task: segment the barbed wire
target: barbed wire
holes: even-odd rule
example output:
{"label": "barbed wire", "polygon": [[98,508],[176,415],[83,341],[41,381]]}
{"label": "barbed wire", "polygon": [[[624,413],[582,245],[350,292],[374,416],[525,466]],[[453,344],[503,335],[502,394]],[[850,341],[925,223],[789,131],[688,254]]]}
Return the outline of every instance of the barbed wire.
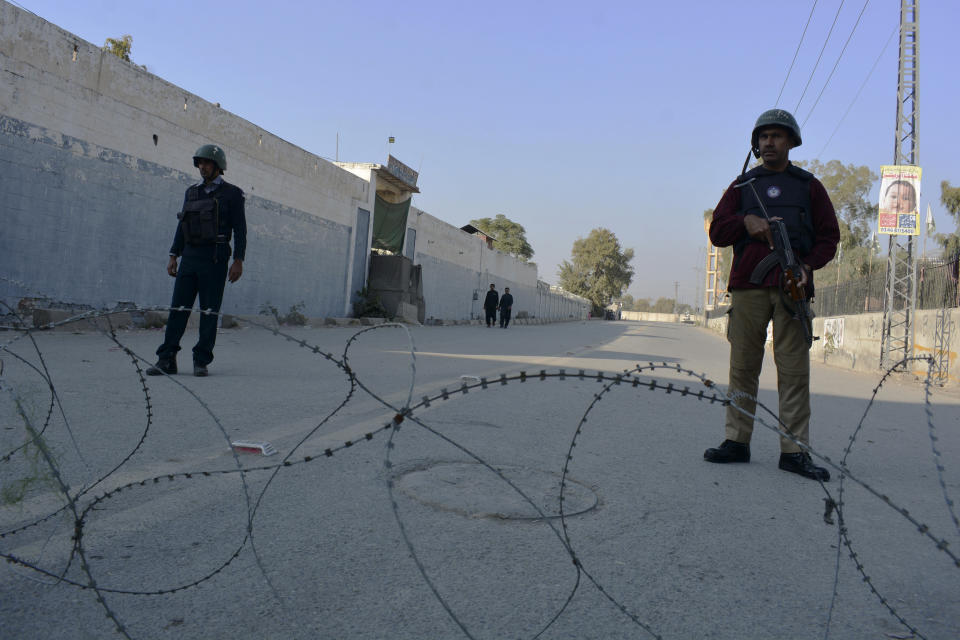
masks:
{"label": "barbed wire", "polygon": [[[565,613],[585,578],[641,631],[658,639],[662,635],[596,577],[576,549],[568,523],[566,495],[575,448],[586,427],[590,414],[617,389],[646,390],[684,399],[733,407],[781,437],[788,439],[841,475],[836,499],[820,481],[826,495],[824,521],[832,525],[831,512],[836,511],[839,540],[832,597],[824,636],[829,637],[834,605],[839,593],[841,548],[846,549],[872,594],[910,633],[924,637],[876,586],[854,549],[844,517],[844,482],[855,483],[896,512],[960,568],[960,560],[944,537],[940,537],[907,510],[849,470],[846,460],[881,387],[905,361],[893,366],[880,380],[838,463],[789,435],[774,411],[747,394],[727,394],[705,375],[674,364],[650,362],[619,373],[558,370],[498,375],[494,378],[480,377],[473,383],[462,381],[458,388],[445,388],[414,403],[416,380],[416,349],[411,332],[404,325],[384,324],[361,329],[350,336],[340,357],[272,325],[251,320],[245,321],[330,362],[345,378],[349,387],[343,399],[300,438],[278,463],[245,467],[232,447],[233,468],[166,473],[103,489],[91,498],[92,492],[123,468],[144,445],[156,411],[141,364],[149,362],[121,341],[110,321],[112,314],[135,311],[170,311],[184,308],[151,307],[110,311],[88,311],[46,326],[51,329],[77,320],[88,322],[131,358],[143,394],[146,423],[136,444],[113,468],[77,490],[71,490],[62,477],[55,458],[45,449],[40,433],[49,426],[55,405],[69,424],[46,365],[37,368],[9,348],[20,337],[28,336],[41,359],[42,351],[21,317],[18,337],[0,346],[0,351],[18,359],[46,382],[51,399],[42,429],[35,429],[0,359],[0,385],[12,399],[30,437],[56,481],[63,506],[53,512],[9,531],[0,531],[2,541],[66,512],[71,515],[73,532],[70,555],[59,572],[3,550],[0,558],[68,586],[91,591],[119,634],[130,639],[129,630],[107,602],[106,595],[158,596],[189,590],[217,576],[249,546],[259,570],[275,600],[284,606],[284,598],[271,580],[254,543],[255,519],[267,491],[283,469],[328,460],[359,444],[373,441],[381,434],[388,433],[384,456],[385,484],[398,531],[425,584],[445,612],[467,638],[477,637],[440,591],[420,557],[395,494],[394,455],[403,423],[412,424],[457,449],[502,481],[537,513],[537,519],[549,527],[576,569],[570,593],[532,638],[539,638]],[[246,509],[246,527],[241,541],[225,560],[192,579],[160,589],[126,589],[98,582],[87,560],[83,537],[89,518],[109,500],[141,488],[159,487],[183,481],[197,481],[239,473]],[[563,381],[570,379],[590,380],[604,385],[588,404],[570,440],[560,476],[559,516],[545,513],[531,496],[482,456],[450,436],[435,429],[419,416],[419,411],[470,393],[530,382]],[[410,382],[404,402],[394,405],[367,385],[349,365],[350,348],[367,332],[397,329],[406,332],[410,362]],[[315,454],[301,454],[302,446],[356,398],[359,390],[391,412],[393,417],[381,426]],[[945,467],[933,419],[929,368],[924,385],[924,409],[940,486],[955,528],[960,532],[960,526],[944,473]],[[201,396],[171,376],[165,376],[196,401],[229,445],[229,434],[219,418]],[[661,371],[690,378],[692,385],[639,376]],[[267,480],[255,495],[246,481],[248,473],[268,472]],[[738,405],[741,396],[757,404],[755,412],[749,412]],[[78,580],[67,575],[76,559],[84,577]],[[9,463],[22,446],[1,457],[0,464]],[[108,328],[101,327],[97,320],[104,319]]]}

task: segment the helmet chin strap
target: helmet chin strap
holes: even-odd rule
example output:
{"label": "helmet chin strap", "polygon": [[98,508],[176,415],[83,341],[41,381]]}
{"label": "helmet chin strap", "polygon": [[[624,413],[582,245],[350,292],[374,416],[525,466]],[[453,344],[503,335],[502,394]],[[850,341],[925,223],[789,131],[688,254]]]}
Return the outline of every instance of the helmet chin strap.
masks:
{"label": "helmet chin strap", "polygon": [[755,157],[759,157],[758,149],[751,148],[747,155],[742,168],[741,175],[745,174],[749,163],[751,158],[751,155]]}

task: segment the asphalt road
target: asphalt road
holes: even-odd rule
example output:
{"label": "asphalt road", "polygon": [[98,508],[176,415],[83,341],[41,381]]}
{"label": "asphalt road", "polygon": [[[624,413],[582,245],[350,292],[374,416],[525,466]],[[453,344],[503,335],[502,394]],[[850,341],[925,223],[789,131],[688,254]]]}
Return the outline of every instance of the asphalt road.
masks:
{"label": "asphalt road", "polygon": [[[923,384],[890,377],[858,428],[881,374],[867,375],[814,365],[812,443],[816,453],[848,465],[841,496],[838,465],[826,486],[777,470],[777,434],[757,424],[750,465],[710,465],[701,451],[722,441],[722,405],[708,400],[726,384],[727,343],[717,335],[689,325],[595,321],[541,326],[382,328],[353,337],[357,329],[284,329],[296,342],[252,326],[221,332],[210,377],[140,378],[125,348],[151,362],[161,335],[155,331],[120,332],[116,342],[98,334],[40,333],[8,343],[14,334],[1,334],[0,456],[23,443],[27,427],[42,429],[50,407],[50,387],[38,371],[45,367],[59,401],[43,433],[47,453],[21,449],[0,463],[2,488],[10,492],[25,478],[37,479],[17,504],[0,506],[0,552],[43,571],[8,562],[0,568],[0,638],[604,638],[960,638],[960,571],[949,554],[960,551],[960,527],[948,505],[960,486],[958,397],[934,389],[927,420]],[[274,456],[231,453],[229,440],[269,441],[278,451]],[[775,371],[767,354],[759,401],[776,410]],[[841,503],[846,537],[824,519],[825,497]],[[397,408],[416,407],[398,430],[386,429]],[[323,353],[340,361],[349,343],[348,364],[360,386]],[[642,371],[618,384],[608,378],[639,365]],[[704,386],[699,375],[721,384],[718,391]],[[525,380],[500,380],[524,372]]]}

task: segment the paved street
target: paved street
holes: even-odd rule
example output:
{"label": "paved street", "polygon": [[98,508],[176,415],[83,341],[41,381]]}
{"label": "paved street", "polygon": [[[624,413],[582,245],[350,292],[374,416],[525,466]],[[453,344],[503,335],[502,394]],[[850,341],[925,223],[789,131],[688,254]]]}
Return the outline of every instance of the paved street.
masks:
{"label": "paved street", "polygon": [[[960,397],[934,389],[931,408],[936,440],[932,445],[921,384],[894,377],[886,382],[859,432],[856,428],[881,377],[814,365],[812,446],[838,465],[856,432],[846,463],[858,482],[840,481],[837,467],[825,487],[842,506],[847,538],[839,537],[835,510],[825,523],[825,493],[818,483],[777,470],[777,434],[757,424],[750,465],[710,465],[701,452],[721,442],[723,409],[692,371],[725,386],[728,348],[722,337],[691,325],[595,321],[498,329],[474,326],[382,328],[360,334],[355,328],[283,329],[306,347],[254,326],[221,331],[210,377],[146,378],[146,393],[126,348],[150,362],[162,334],[144,330],[117,333],[118,344],[97,333],[48,332],[17,340],[0,353],[0,457],[23,443],[27,426],[40,430],[50,410],[50,389],[38,371],[47,370],[58,400],[42,436],[61,479],[75,497],[68,505],[44,455],[32,447],[0,462],[0,481],[6,493],[27,477],[37,479],[17,504],[0,506],[0,551],[44,570],[45,574],[11,562],[0,566],[0,637],[7,638],[525,638],[960,638],[960,570],[931,537],[960,552],[960,529],[946,503],[960,492]],[[776,371],[767,353],[759,400],[776,411]],[[269,441],[277,455],[231,454],[228,440]],[[651,363],[667,363],[615,385],[596,377],[599,370],[611,375]],[[383,430],[395,412],[373,396],[397,408],[416,406],[399,430]],[[928,536],[871,492],[883,495],[929,529]],[[362,388],[323,353],[341,359],[349,341],[348,364]],[[72,538],[82,514],[82,534],[74,552]],[[179,364],[189,370],[189,345]]]}

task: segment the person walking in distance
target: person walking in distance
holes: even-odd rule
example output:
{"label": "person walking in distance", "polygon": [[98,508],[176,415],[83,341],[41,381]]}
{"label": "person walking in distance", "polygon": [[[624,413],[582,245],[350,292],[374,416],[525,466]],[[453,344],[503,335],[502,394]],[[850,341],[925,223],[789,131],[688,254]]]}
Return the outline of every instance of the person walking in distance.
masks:
{"label": "person walking in distance", "polygon": [[510,293],[510,287],[505,287],[503,296],[501,296],[499,304],[500,316],[500,327],[505,329],[509,324],[511,318],[511,314],[513,301],[513,297]]}
{"label": "person walking in distance", "polygon": [[799,286],[805,289],[808,297],[813,296],[813,271],[826,265],[834,257],[840,236],[836,212],[822,183],[811,174],[789,163],[789,151],[802,144],[800,129],[791,113],[778,108],[761,113],[751,133],[751,150],[763,163],[738,177],[725,192],[715,210],[709,230],[710,241],[717,247],[733,246],[734,256],[728,286],[733,301],[728,315],[728,340],[730,344],[729,393],[734,403],[726,408],[725,439],[720,446],[704,451],[704,460],[715,463],[749,463],[756,399],[768,324],[773,321],[773,348],[778,380],[779,414],[782,429],[793,438],[780,436],[779,469],[822,481],[829,480],[829,470],[815,465],[808,452],[810,411],[810,360],[807,333],[791,299],[784,293],[785,277],[776,258],[764,260],[774,252],[774,241],[769,220],[782,220],[788,231],[790,244],[800,263]]}
{"label": "person walking in distance", "polygon": [[485,312],[486,325],[489,329],[496,321],[496,318],[499,300],[499,296],[492,282],[489,289],[486,294],[483,305]]}
{"label": "person walking in distance", "polygon": [[[199,322],[199,340],[193,348],[193,375],[208,376],[208,366],[213,359],[219,313],[227,278],[232,284],[242,277],[246,245],[246,228],[243,190],[224,181],[222,177],[227,165],[224,151],[217,145],[208,144],[200,147],[193,156],[193,164],[199,171],[202,181],[186,190],[167,266],[167,273],[176,279],[163,343],[157,350],[158,362],[147,370],[148,375],[177,374],[176,358],[192,307],[198,296],[202,313]],[[234,240],[233,262],[227,267],[231,254],[231,234]]]}

